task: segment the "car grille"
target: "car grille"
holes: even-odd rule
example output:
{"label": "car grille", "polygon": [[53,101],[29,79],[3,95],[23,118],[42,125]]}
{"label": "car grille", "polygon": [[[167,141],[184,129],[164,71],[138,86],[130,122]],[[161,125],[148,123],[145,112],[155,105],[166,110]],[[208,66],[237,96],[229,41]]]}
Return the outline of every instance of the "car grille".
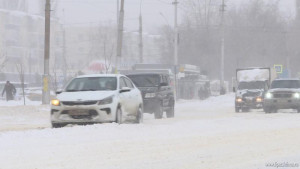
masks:
{"label": "car grille", "polygon": [[243,94],[243,97],[255,97],[260,96],[261,92],[256,92],[248,91],[248,92]]}
{"label": "car grille", "polygon": [[90,101],[86,102],[62,102],[62,104],[68,106],[83,105],[93,105],[97,103],[97,101]]}
{"label": "car grille", "polygon": [[292,94],[290,93],[276,93],[272,95],[275,97],[273,98],[291,98],[292,96]]}
{"label": "car grille", "polygon": [[70,114],[70,110],[65,110],[60,114],[67,114],[74,119],[88,119],[86,118],[91,119],[93,117],[98,115],[97,111],[95,110],[86,110],[87,114],[83,115],[77,114],[79,115],[72,115]]}

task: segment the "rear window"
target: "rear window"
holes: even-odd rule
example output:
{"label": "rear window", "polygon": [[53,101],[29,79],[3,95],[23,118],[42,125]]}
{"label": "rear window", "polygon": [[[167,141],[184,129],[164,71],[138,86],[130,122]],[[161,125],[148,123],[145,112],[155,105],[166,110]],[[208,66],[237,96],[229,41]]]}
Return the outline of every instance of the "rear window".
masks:
{"label": "rear window", "polygon": [[272,89],[281,88],[289,88],[293,89],[296,88],[300,88],[300,81],[298,80],[276,80],[272,82],[271,87]]}
{"label": "rear window", "polygon": [[159,86],[160,82],[160,76],[158,75],[152,74],[154,75],[130,75],[126,76],[129,77],[137,87],[155,87]]}

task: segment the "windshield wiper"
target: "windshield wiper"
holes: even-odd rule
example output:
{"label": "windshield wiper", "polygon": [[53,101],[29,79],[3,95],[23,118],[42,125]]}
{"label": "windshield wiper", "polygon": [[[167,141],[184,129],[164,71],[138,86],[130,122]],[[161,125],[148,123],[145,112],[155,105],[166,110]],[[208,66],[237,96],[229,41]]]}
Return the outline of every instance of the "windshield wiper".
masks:
{"label": "windshield wiper", "polygon": [[98,91],[95,89],[86,89],[84,90],[80,90],[83,91]]}
{"label": "windshield wiper", "polygon": [[78,92],[80,90],[68,90],[65,92]]}

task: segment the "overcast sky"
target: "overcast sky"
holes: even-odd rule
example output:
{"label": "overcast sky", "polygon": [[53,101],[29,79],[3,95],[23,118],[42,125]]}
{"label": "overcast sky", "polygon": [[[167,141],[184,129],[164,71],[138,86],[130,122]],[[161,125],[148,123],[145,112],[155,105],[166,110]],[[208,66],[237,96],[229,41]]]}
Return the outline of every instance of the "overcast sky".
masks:
{"label": "overcast sky", "polygon": [[[62,10],[64,9],[65,22],[70,25],[78,25],[97,24],[116,23],[116,13],[117,9],[116,4],[117,0],[52,0],[60,3],[60,6],[58,10],[60,18],[63,16]],[[142,7],[143,18],[144,26],[145,31],[151,32],[160,26],[166,24],[173,26],[174,17],[174,8],[172,4],[171,4],[173,0],[143,0]],[[125,31],[136,31],[138,28],[138,19],[140,8],[140,0],[125,0]],[[294,0],[281,0],[280,7],[284,16],[289,17],[293,16],[295,12]],[[246,0],[226,0],[227,6],[229,8],[235,7],[240,5],[246,2]],[[267,2],[272,3],[278,0],[266,0]],[[183,13],[179,8],[179,16]],[[222,0],[213,0],[217,3]],[[180,23],[180,17],[179,20]]]}

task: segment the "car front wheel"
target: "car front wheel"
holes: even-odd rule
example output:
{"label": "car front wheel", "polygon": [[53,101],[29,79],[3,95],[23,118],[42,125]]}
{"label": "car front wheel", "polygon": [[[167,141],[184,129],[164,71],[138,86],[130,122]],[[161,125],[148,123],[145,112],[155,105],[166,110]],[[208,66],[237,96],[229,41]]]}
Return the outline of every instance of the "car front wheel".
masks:
{"label": "car front wheel", "polygon": [[263,109],[265,113],[271,113],[271,108],[267,107],[264,107]]}
{"label": "car front wheel", "polygon": [[54,123],[52,123],[52,128],[61,128],[65,126],[66,126],[66,124]]}
{"label": "car front wheel", "polygon": [[116,123],[121,124],[122,122],[122,112],[121,108],[118,108],[116,114]]}
{"label": "car front wheel", "polygon": [[136,122],[136,123],[140,124],[143,123],[143,112],[141,107],[140,106],[137,113]]}
{"label": "car front wheel", "polygon": [[249,112],[249,108],[242,108],[242,112]]}
{"label": "car front wheel", "polygon": [[170,107],[166,112],[167,118],[174,118],[174,113],[175,115],[174,110],[174,106]]}
{"label": "car front wheel", "polygon": [[163,115],[163,107],[160,105],[158,105],[155,112],[154,113],[155,119],[162,119]]}

